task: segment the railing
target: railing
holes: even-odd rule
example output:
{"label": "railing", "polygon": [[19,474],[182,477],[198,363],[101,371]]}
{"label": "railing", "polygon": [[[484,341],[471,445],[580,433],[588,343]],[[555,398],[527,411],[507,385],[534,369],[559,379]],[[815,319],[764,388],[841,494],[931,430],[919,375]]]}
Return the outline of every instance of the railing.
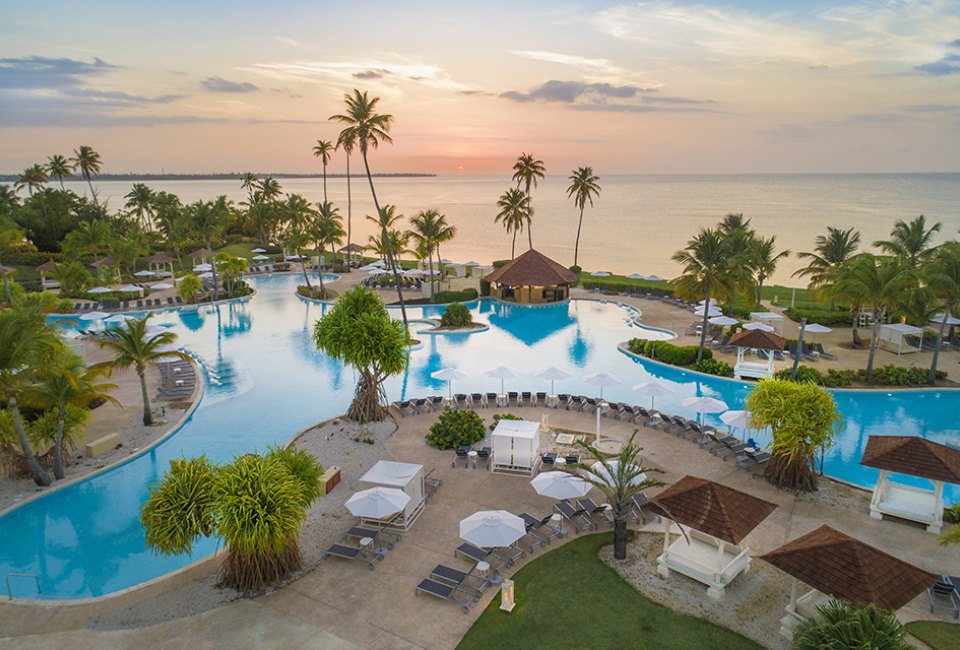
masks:
{"label": "railing", "polygon": [[8,573],[5,579],[9,600],[13,599],[10,581],[10,577],[34,578],[36,582],[37,592],[42,594],[39,578],[36,574],[12,573]]}

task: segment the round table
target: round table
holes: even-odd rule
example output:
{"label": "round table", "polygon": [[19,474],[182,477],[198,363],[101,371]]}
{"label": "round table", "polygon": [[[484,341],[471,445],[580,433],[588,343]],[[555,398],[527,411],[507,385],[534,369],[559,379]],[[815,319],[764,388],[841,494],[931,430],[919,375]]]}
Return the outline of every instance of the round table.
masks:
{"label": "round table", "polygon": [[468,461],[472,463],[473,468],[476,468],[476,465],[478,456],[478,452],[476,450],[472,450],[467,453]]}

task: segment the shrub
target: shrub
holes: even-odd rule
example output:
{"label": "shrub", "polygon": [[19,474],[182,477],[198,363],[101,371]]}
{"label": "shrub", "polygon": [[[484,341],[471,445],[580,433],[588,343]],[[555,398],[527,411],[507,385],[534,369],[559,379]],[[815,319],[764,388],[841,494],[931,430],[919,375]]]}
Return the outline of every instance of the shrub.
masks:
{"label": "shrub", "polygon": [[[820,385],[824,385],[824,375],[817,369],[804,365],[798,365],[795,381],[800,382],[811,382]],[[792,368],[785,368],[774,373],[775,378],[785,380],[792,380]]]}
{"label": "shrub", "polygon": [[3,254],[3,263],[7,266],[19,266],[34,267],[42,265],[48,261],[63,262],[63,254],[54,252],[20,251],[5,251]]}
{"label": "shrub", "polygon": [[[631,352],[659,360],[670,365],[689,366],[696,361],[698,347],[693,345],[687,346],[677,346],[669,343],[646,341],[639,339],[633,339],[627,344]],[[713,351],[704,347],[702,359],[710,361],[713,357]]]}
{"label": "shrub", "polygon": [[856,377],[856,373],[851,370],[843,370],[829,369],[827,373],[824,377],[823,385],[829,387],[846,387],[851,385]]}
{"label": "shrub", "polygon": [[485,428],[481,417],[474,410],[454,410],[447,408],[440,415],[435,423],[430,427],[430,431],[425,437],[427,444],[438,449],[446,450],[455,449],[464,445],[471,445],[485,438]]}
{"label": "shrub", "polygon": [[724,377],[729,377],[733,376],[733,367],[729,364],[725,362],[713,359],[704,358],[700,361],[692,364],[691,369],[695,371],[707,374]]}
{"label": "shrub", "polygon": [[442,291],[435,294],[434,301],[436,303],[443,303],[466,302],[478,299],[478,293],[476,289],[470,288],[462,291]]}
{"label": "shrub", "polygon": [[501,420],[507,420],[518,421],[523,420],[523,418],[514,414],[508,413],[503,414],[497,414],[493,416],[493,421],[489,427],[491,431],[494,430]]}
{"label": "shrub", "polygon": [[[796,382],[812,382],[818,385],[834,388],[850,386],[856,378],[856,372],[851,370],[845,370],[829,369],[825,375],[818,370],[804,365],[799,365],[797,371]],[[775,373],[775,379],[791,380],[791,368],[785,368]]]}
{"label": "shrub", "polygon": [[893,612],[880,610],[873,604],[863,606],[830,599],[827,603],[817,607],[818,614],[803,621],[795,630],[792,648],[799,650],[827,648],[883,648],[889,650],[906,650],[915,647],[905,640],[905,629]]}
{"label": "shrub", "polygon": [[573,265],[569,267],[570,271],[578,275],[580,275],[582,271],[582,268],[578,265]]}
{"label": "shrub", "polygon": [[274,264],[274,269],[277,271],[289,271],[291,267],[291,264],[287,262],[282,262]]}
{"label": "shrub", "polygon": [[202,291],[202,284],[199,278],[191,273],[187,273],[180,281],[178,289],[178,294],[181,299],[189,303],[194,302]]}
{"label": "shrub", "polygon": [[944,511],[944,520],[950,523],[960,524],[960,503],[957,503],[945,508]]}
{"label": "shrub", "polygon": [[491,292],[491,286],[489,282],[484,278],[480,278],[479,282],[480,288],[480,296],[490,296]]}
{"label": "shrub", "polygon": [[783,311],[794,321],[799,322],[803,317],[807,318],[808,323],[817,323],[827,326],[837,326],[850,327],[853,323],[852,317],[850,312],[846,310],[823,310],[799,308],[790,308]]}
{"label": "shrub", "polygon": [[441,326],[446,327],[466,327],[472,324],[472,319],[469,309],[461,303],[457,302],[453,302],[447,306],[441,318]]}
{"label": "shrub", "polygon": [[329,290],[321,290],[319,286],[309,287],[300,284],[297,289],[297,294],[306,298],[318,300],[324,300],[328,299],[330,292]]}
{"label": "shrub", "polygon": [[496,260],[492,262],[492,266],[496,269],[498,269],[510,263],[513,260]]}
{"label": "shrub", "polygon": [[[873,385],[890,386],[907,386],[922,385],[927,383],[927,369],[912,367],[902,367],[889,364],[874,369],[872,378],[868,382]],[[857,380],[867,382],[865,369],[857,370]],[[937,378],[942,379],[946,377],[946,371],[937,371]]]}

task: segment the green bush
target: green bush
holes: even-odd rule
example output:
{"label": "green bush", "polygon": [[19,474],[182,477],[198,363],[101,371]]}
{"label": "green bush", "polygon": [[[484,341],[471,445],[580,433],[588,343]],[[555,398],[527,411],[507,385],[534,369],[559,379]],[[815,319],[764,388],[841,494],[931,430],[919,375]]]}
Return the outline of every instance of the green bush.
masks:
{"label": "green bush", "polygon": [[698,372],[723,377],[729,377],[733,376],[733,367],[729,364],[725,362],[713,359],[704,358],[700,361],[692,364],[691,369]]}
{"label": "green bush", "polygon": [[54,252],[20,251],[4,251],[2,260],[5,266],[23,266],[34,267],[42,265],[48,261],[63,262],[63,254]]}
{"label": "green bush", "polygon": [[326,300],[330,292],[327,290],[321,290],[319,286],[314,286],[308,287],[304,285],[299,285],[297,288],[297,293],[306,298],[317,300]]}
{"label": "green bush", "polygon": [[491,296],[491,284],[484,278],[480,278],[479,282],[480,288],[480,296]]}
{"label": "green bush", "polygon": [[856,377],[855,371],[851,370],[843,370],[829,369],[827,373],[824,377],[823,385],[827,387],[847,387],[852,384]]}
{"label": "green bush", "polygon": [[468,308],[461,303],[457,302],[453,302],[447,306],[441,318],[441,327],[466,327],[472,324],[471,314]]}
{"label": "green bush", "polygon": [[[850,386],[856,378],[856,372],[851,370],[845,370],[829,369],[825,374],[814,368],[804,365],[799,365],[797,371],[796,381],[801,382],[812,382],[818,385],[831,388],[846,387]],[[786,368],[774,373],[777,379],[791,380],[791,374],[792,368]]]}
{"label": "green bush", "polygon": [[[820,385],[824,385],[824,375],[817,369],[804,365],[798,365],[795,381],[800,382],[811,382]],[[777,379],[788,380],[792,380],[792,368],[785,368],[776,372],[773,376]]]}
{"label": "green bush", "polygon": [[570,271],[578,275],[582,274],[582,268],[578,265],[573,265],[569,267]]}
{"label": "green bush", "polygon": [[442,304],[445,303],[466,302],[478,299],[478,292],[472,288],[461,291],[443,291],[435,293],[434,302]]}
{"label": "green bush", "polygon": [[848,310],[823,310],[799,308],[790,308],[783,311],[792,319],[799,323],[801,319],[805,317],[809,323],[816,323],[827,326],[832,326],[848,327],[852,326],[853,322],[851,314]]}
{"label": "green bush", "polygon": [[[628,344],[629,350],[634,353],[656,359],[670,365],[689,366],[696,361],[698,347],[694,345],[684,346],[678,346],[668,343],[647,341],[640,339],[631,339]],[[704,360],[713,360],[713,352],[708,348],[704,348],[702,358]]]}
{"label": "green bush", "polygon": [[287,262],[282,262],[274,264],[274,269],[277,271],[289,271],[291,267],[291,264]]}
{"label": "green bush", "polygon": [[[890,364],[874,368],[872,379],[868,381],[866,377],[866,370],[862,369],[857,371],[857,379],[874,385],[887,386],[913,386],[927,384],[927,369],[912,367],[907,368]],[[945,371],[937,371],[937,379],[943,379],[948,375]]]}
{"label": "green bush", "polygon": [[944,520],[949,523],[960,524],[960,503],[957,503],[945,508],[944,511]]}
{"label": "green bush", "polygon": [[523,420],[523,418],[514,414],[508,413],[503,414],[497,414],[493,416],[493,421],[489,427],[491,431],[495,429],[498,424],[501,420],[507,420],[518,421]]}
{"label": "green bush", "polygon": [[425,437],[427,444],[435,448],[444,450],[455,449],[464,445],[471,445],[485,438],[485,428],[481,417],[475,412],[471,410],[453,410],[447,407],[430,428],[430,432]]}
{"label": "green bush", "polygon": [[496,269],[498,269],[510,263],[513,260],[496,260],[492,262],[492,266]]}

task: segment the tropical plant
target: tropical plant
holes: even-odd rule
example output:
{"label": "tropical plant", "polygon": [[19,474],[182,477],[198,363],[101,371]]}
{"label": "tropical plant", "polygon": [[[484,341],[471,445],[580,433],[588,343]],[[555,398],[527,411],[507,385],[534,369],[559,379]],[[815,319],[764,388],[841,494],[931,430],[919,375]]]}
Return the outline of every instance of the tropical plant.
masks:
{"label": "tropical plant", "polygon": [[371,148],[378,149],[380,142],[393,143],[389,133],[393,119],[393,115],[377,113],[377,106],[381,98],[369,98],[367,93],[354,89],[353,93],[344,96],[347,109],[346,113],[334,115],[330,119],[346,125],[340,136],[341,141],[350,141],[360,149],[375,208],[380,221],[381,233],[381,240],[386,247],[387,262],[392,271],[396,285],[404,328],[408,328],[408,322],[399,274],[398,263],[394,264],[394,257],[387,231],[387,225],[377,197],[370,170],[367,151]]}
{"label": "tropical plant", "polygon": [[178,296],[187,303],[193,303],[198,297],[203,289],[201,280],[194,273],[188,273],[181,278],[178,287]]}
{"label": "tropical plant", "polygon": [[0,278],[3,284],[5,297],[8,305],[13,307],[14,301],[9,281],[3,262],[4,253],[13,249],[18,243],[23,241],[23,233],[13,221],[0,214]]}
{"label": "tropical plant", "polygon": [[755,305],[760,306],[764,281],[775,272],[779,261],[790,256],[791,250],[775,251],[776,236],[771,236],[770,238],[752,237],[748,245],[747,260],[746,266],[752,274],[756,284]]}
{"label": "tropical plant", "polygon": [[[676,281],[675,292],[682,298],[702,298],[705,306],[709,306],[711,296],[717,293],[732,293],[732,285],[730,263],[726,241],[720,231],[715,229],[701,229],[697,235],[689,241],[685,249],[674,253],[672,260],[684,266],[682,274]],[[708,330],[709,309],[704,308],[702,330],[698,350],[697,361],[702,359]]]}
{"label": "tropical plant", "polygon": [[875,241],[873,245],[879,248],[884,253],[901,259],[909,267],[914,268],[921,263],[927,260],[935,249],[932,245],[933,238],[942,229],[942,224],[938,222],[927,228],[925,216],[921,214],[915,219],[908,223],[903,220],[897,220],[891,232],[890,239],[886,240]]}
{"label": "tropical plant", "polygon": [[313,156],[321,159],[323,171],[324,202],[328,202],[327,189],[327,166],[330,161],[334,148],[333,142],[318,139],[316,144],[313,148]]}
{"label": "tropical plant", "polygon": [[812,383],[800,383],[779,379],[761,380],[747,397],[746,408],[751,411],[751,427],[758,429],[770,426],[772,433],[771,459],[766,464],[765,477],[773,484],[783,488],[811,491],[816,489],[816,467],[818,454],[822,462],[823,455],[833,446],[843,426],[843,418],[832,395],[825,389]]}
{"label": "tropical plant", "polygon": [[82,222],[77,228],[69,233],[66,237],[63,248],[68,257],[76,257],[89,256],[98,257],[107,253],[114,240],[114,236],[109,224],[100,220]]}
{"label": "tropical plant", "polygon": [[108,375],[114,370],[133,367],[140,381],[143,406],[143,415],[142,420],[144,425],[153,425],[153,420],[150,405],[146,376],[147,367],[173,358],[190,359],[183,353],[169,348],[177,339],[175,332],[165,331],[152,334],[147,333],[149,314],[143,318],[128,320],[119,327],[110,329],[113,337],[98,341],[101,348],[106,348],[113,353],[113,358],[92,366],[93,371],[106,371]]}
{"label": "tropical plant", "polygon": [[636,429],[622,445],[614,463],[598,449],[580,439],[576,443],[585,450],[592,461],[589,465],[585,463],[576,466],[582,470],[581,477],[600,491],[611,508],[614,524],[614,558],[621,560],[626,559],[627,534],[627,520],[634,506],[633,497],[648,488],[662,486],[662,482],[648,477],[662,470],[656,468],[642,467],[640,455],[642,449],[635,440],[638,432]]}
{"label": "tropical plant", "polygon": [[247,271],[248,263],[245,258],[233,256],[223,252],[217,252],[214,257],[214,263],[222,277],[226,289],[229,295],[234,295],[235,291],[242,285],[242,275]]}
{"label": "tropical plant", "polygon": [[444,237],[452,237],[451,232],[455,233],[456,229],[446,225],[445,217],[435,209],[431,209],[420,212],[410,219],[411,228],[407,233],[416,243],[428,260],[430,275],[430,299],[433,300],[435,287],[433,256]]}
{"label": "tropical plant", "polygon": [[486,431],[482,418],[473,410],[454,410],[447,407],[438,417],[425,437],[427,444],[437,449],[448,450],[475,443],[484,439]]}
{"label": "tropical plant", "polygon": [[[305,261],[305,256],[300,253],[305,249],[311,238],[304,229],[297,227],[288,230],[284,243],[284,247],[294,250],[299,259],[307,289],[312,291],[312,286],[307,269]],[[322,274],[320,274],[321,290],[324,292]]]}
{"label": "tropical plant", "polygon": [[43,189],[48,181],[48,177],[46,169],[42,165],[36,164],[24,170],[15,183],[15,188],[20,189],[26,186],[29,196],[33,197],[35,192],[39,191],[38,195],[45,221],[49,219],[49,217],[43,193]]}
{"label": "tropical plant", "polygon": [[[350,158],[356,143],[356,133],[352,131],[346,130],[339,133],[336,149],[343,148],[346,155],[347,204],[347,215],[346,244],[348,248],[352,245],[352,194],[351,185]],[[350,265],[346,266],[347,273],[351,271]]]}
{"label": "tropical plant", "polygon": [[[832,295],[831,287],[838,269],[856,254],[860,241],[860,233],[851,228],[845,230],[829,227],[827,236],[818,235],[814,252],[798,252],[798,258],[809,260],[807,266],[796,271],[793,275],[799,277],[808,277],[810,289],[826,289],[827,293]],[[835,300],[831,295],[830,310],[835,309]]]}
{"label": "tropical plant", "polygon": [[448,305],[440,319],[440,323],[442,327],[459,328],[470,326],[472,323],[472,317],[468,308],[460,302],[453,302]]}
{"label": "tropical plant", "polygon": [[361,285],[343,294],[330,312],[317,321],[314,330],[314,340],[318,348],[335,358],[355,367],[360,375],[354,397],[347,412],[347,418],[363,423],[385,419],[387,412],[380,401],[386,399],[382,385],[386,378],[402,371],[406,364],[406,349],[408,338],[406,327],[401,323],[391,320],[383,303],[373,291]]}
{"label": "tropical plant", "polygon": [[512,179],[516,181],[518,190],[523,183],[525,189],[525,193],[529,199],[529,208],[525,214],[529,248],[532,249],[532,219],[534,212],[532,205],[531,187],[537,187],[538,180],[545,178],[545,167],[543,161],[536,159],[532,154],[522,153],[513,167],[514,173]]}
{"label": "tropical plant", "polygon": [[579,218],[575,246],[574,266],[578,266],[578,254],[580,237],[585,206],[588,200],[592,208],[594,197],[599,195],[601,188],[599,184],[599,177],[595,176],[591,167],[580,167],[569,176],[571,183],[567,190],[568,198],[573,198],[575,205],[579,210]]}
{"label": "tropical plant", "polygon": [[100,172],[102,165],[101,157],[91,146],[83,145],[74,151],[74,158],[69,162],[73,163],[75,169],[79,169],[83,178],[87,181],[91,192],[91,196],[95,206],[99,209],[99,204],[97,195],[92,185],[92,176]]}
{"label": "tropical plant", "polygon": [[123,197],[127,199],[125,207],[130,210],[138,218],[141,227],[145,230],[149,229],[154,226],[153,217],[153,209],[155,198],[155,193],[145,183],[137,183],[132,186],[131,191]]}
{"label": "tropical plant", "polygon": [[955,312],[960,301],[960,243],[953,241],[939,247],[922,273],[927,287],[943,304],[942,316],[938,331],[937,338],[927,382],[931,383],[935,381],[940,351],[942,344],[947,318]]}
{"label": "tropical plant", "polygon": [[[188,215],[194,233],[203,240],[205,247],[210,250],[214,250],[214,243],[223,232],[225,225],[225,213],[213,202],[200,200],[188,206]],[[217,300],[219,296],[219,283],[215,263],[212,267],[213,293],[213,301]]]}
{"label": "tropical plant", "polygon": [[522,231],[530,221],[532,209],[529,196],[517,188],[510,188],[498,199],[497,206],[500,210],[495,218],[495,222],[503,225],[508,233],[512,233],[511,259],[515,259],[515,247],[517,231]]}
{"label": "tropical plant", "polygon": [[264,202],[268,203],[278,199],[282,194],[282,189],[280,183],[272,177],[267,177],[258,181],[253,194],[254,203]]}
{"label": "tropical plant", "polygon": [[342,243],[345,233],[341,222],[342,220],[338,208],[329,202],[324,202],[318,205],[318,218],[315,222],[312,233],[322,260],[324,246],[329,245],[331,250],[331,264],[336,267],[336,246]]}
{"label": "tropical plant", "polygon": [[173,460],[161,480],[151,487],[148,499],[141,511],[140,519],[146,535],[147,546],[156,552],[165,555],[190,553],[197,538],[216,535],[225,541],[228,553],[223,565],[226,583],[245,593],[255,593],[286,578],[302,565],[298,541],[308,506],[319,496],[322,467],[307,451],[271,449],[266,455],[249,454],[237,457],[229,464],[217,467],[205,457]]}
{"label": "tropical plant", "polygon": [[832,599],[825,603],[817,606],[817,615],[802,621],[795,627],[791,650],[867,649],[876,650],[909,650],[915,647],[905,639],[906,631],[894,612],[882,611],[872,604],[863,606]]}
{"label": "tropical plant", "polygon": [[46,166],[46,170],[50,177],[55,178],[60,182],[62,192],[66,190],[63,182],[64,178],[68,178],[73,176],[74,168],[64,156],[57,154],[49,157]]}
{"label": "tropical plant", "polygon": [[885,313],[892,311],[901,304],[904,290],[913,284],[915,276],[913,270],[905,267],[898,258],[878,257],[864,252],[845,263],[838,272],[835,289],[836,295],[848,301],[854,308],[871,310],[872,328],[870,350],[866,372],[867,379],[871,379],[880,329]]}

